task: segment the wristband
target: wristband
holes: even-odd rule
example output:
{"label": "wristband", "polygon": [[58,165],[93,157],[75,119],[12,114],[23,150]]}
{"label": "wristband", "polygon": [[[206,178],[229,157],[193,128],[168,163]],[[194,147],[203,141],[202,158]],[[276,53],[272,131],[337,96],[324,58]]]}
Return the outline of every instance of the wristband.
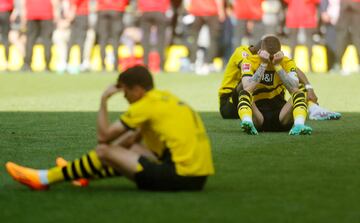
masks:
{"label": "wristband", "polygon": [[281,65],[275,65],[274,68],[276,72],[277,72],[283,69]]}
{"label": "wristband", "polygon": [[305,87],[306,90],[313,89],[312,85],[310,84],[306,84]]}

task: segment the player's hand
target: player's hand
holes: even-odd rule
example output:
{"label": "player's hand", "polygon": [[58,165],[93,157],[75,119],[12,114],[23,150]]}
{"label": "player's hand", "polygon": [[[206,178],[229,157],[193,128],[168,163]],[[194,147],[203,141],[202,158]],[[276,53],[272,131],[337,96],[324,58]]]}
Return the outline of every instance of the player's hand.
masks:
{"label": "player's hand", "polygon": [[105,100],[109,98],[113,95],[116,94],[116,93],[121,91],[122,89],[120,88],[116,85],[111,85],[103,92],[102,97],[102,99],[106,99]]}
{"label": "player's hand", "polygon": [[307,92],[307,100],[310,101],[311,101],[317,104],[318,102],[318,98],[313,89],[308,89]]}
{"label": "player's hand", "polygon": [[265,50],[259,50],[258,53],[259,57],[260,55],[261,63],[268,64],[270,61],[270,54]]}
{"label": "player's hand", "polygon": [[274,54],[272,62],[273,65],[277,65],[281,63],[281,62],[284,57],[284,53],[282,51],[278,51],[278,52]]}

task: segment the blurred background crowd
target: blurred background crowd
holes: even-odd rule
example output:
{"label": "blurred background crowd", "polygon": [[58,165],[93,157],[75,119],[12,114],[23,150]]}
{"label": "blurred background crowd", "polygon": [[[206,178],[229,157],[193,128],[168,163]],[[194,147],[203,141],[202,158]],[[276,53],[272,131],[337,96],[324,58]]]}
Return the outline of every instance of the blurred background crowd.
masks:
{"label": "blurred background crowd", "polygon": [[[343,74],[359,72],[360,44],[360,0],[0,0],[0,14],[2,54],[2,70],[17,70],[30,71],[35,70],[34,46],[41,45],[43,57],[43,70],[74,74],[90,70],[104,70],[111,71],[124,68],[135,63],[143,63],[154,71],[191,71],[203,75],[223,69],[234,49],[238,46],[256,44],[264,34],[276,34],[289,49],[288,56],[296,57],[295,49],[301,44],[306,51],[306,57],[298,56],[307,63],[307,71],[316,71],[313,60],[314,46],[321,46],[324,50],[320,57],[328,70]],[[344,54],[350,44],[356,53],[348,59],[356,63],[356,69],[348,71],[342,62]],[[12,68],[11,61],[22,61],[20,66]],[[98,62],[94,63],[94,49],[98,49]]]}

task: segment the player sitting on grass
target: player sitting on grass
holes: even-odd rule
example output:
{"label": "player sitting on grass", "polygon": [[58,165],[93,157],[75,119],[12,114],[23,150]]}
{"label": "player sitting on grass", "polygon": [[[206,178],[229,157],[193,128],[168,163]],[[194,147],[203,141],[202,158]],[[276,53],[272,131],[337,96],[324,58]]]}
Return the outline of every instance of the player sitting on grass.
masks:
{"label": "player sitting on grass", "polygon": [[[59,182],[84,178],[88,179],[97,178],[103,178],[122,175],[135,182],[139,189],[150,190],[202,190],[208,176],[214,173],[210,144],[207,134],[200,116],[171,93],[154,89],[152,76],[148,70],[141,66],[135,66],[120,74],[116,85],[111,86],[103,93],[98,114],[97,129],[98,144],[96,148],[80,158],[61,167],[54,167],[46,170],[40,170],[24,167],[11,162],[6,163],[6,168],[8,172],[15,180],[36,190],[47,189],[49,185]],[[109,98],[119,92],[124,92],[124,96],[130,104],[128,111],[121,115],[117,121],[110,125],[108,121],[107,102]]]}
{"label": "player sitting on grass", "polygon": [[[261,48],[257,55],[252,55],[245,58],[241,64],[241,72],[242,76],[241,80],[243,88],[239,93],[239,97],[238,110],[241,121],[241,127],[246,133],[254,135],[258,133],[257,129],[264,131],[287,131],[291,128],[289,135],[304,135],[311,134],[312,129],[304,124],[307,116],[307,106],[305,93],[299,89],[299,81],[297,77],[295,63],[290,59],[284,56],[281,50],[281,45],[279,39],[273,35],[268,35],[262,38]],[[285,89],[287,89],[291,95],[291,100],[285,102]]]}
{"label": "player sitting on grass", "polygon": [[[224,77],[219,90],[220,114],[225,119],[237,119],[239,118],[237,106],[238,104],[239,92],[243,89],[241,81],[242,74],[241,73],[241,64],[245,58],[252,55],[256,55],[261,47],[261,40],[259,43],[254,46],[241,46],[237,48],[231,57],[226,67]],[[336,120],[341,118],[341,113],[333,112],[321,107],[317,104],[318,100],[314,90],[309,81],[303,72],[298,68],[296,70],[301,85],[300,89],[307,93],[308,111],[309,115],[309,119],[314,120]]]}

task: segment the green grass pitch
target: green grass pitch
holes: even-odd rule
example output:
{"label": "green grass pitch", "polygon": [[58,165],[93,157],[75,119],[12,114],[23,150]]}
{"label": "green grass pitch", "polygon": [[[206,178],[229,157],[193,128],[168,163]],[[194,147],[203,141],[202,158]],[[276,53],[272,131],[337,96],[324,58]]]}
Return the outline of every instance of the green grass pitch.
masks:
{"label": "green grass pitch", "polygon": [[[4,166],[5,162],[11,160],[21,164],[38,168],[47,168],[53,166],[57,156],[61,155],[70,160],[78,157],[94,147],[96,130],[96,112],[102,90],[116,79],[116,74],[84,74],[76,76],[41,73],[37,74],[1,73],[0,78],[0,185],[0,222],[183,222],[290,222],[294,223],[313,222],[335,223],[344,222],[360,222],[360,212],[360,74],[344,77],[337,75],[308,75],[319,96],[321,105],[332,110],[340,111],[344,114],[340,121],[308,122],[315,129],[312,136],[289,137],[286,133],[262,133],[258,136],[247,136],[240,131],[239,122],[235,120],[222,120],[217,111],[217,90],[222,78],[222,74],[215,74],[205,77],[188,74],[160,74],[155,77],[158,88],[171,90],[199,111],[205,123],[212,142],[216,174],[209,179],[204,191],[196,193],[188,192],[165,193],[137,191],[132,183],[122,178],[94,181],[86,188],[77,188],[67,183],[52,186],[49,191],[35,192],[13,181],[6,172]],[[126,100],[120,95],[110,101],[111,119],[116,119],[119,113],[127,108]]]}

